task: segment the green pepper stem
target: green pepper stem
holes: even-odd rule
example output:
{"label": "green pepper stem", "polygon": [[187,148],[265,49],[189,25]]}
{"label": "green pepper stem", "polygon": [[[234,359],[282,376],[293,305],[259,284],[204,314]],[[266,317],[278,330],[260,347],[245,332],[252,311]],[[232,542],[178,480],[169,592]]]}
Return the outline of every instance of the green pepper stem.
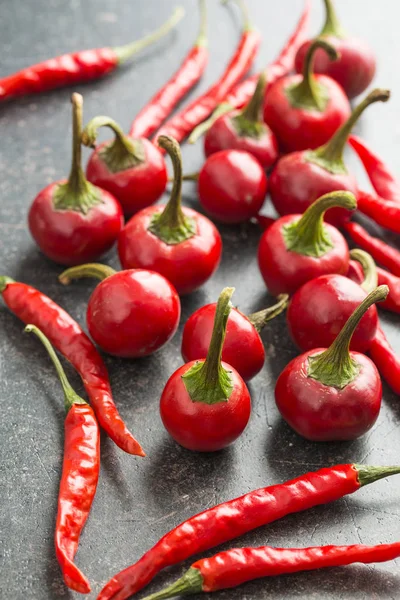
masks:
{"label": "green pepper stem", "polygon": [[355,330],[360,321],[368,309],[374,304],[385,300],[389,292],[388,286],[383,285],[378,287],[368,295],[352,314],[334,341],[328,349],[317,355],[308,357],[308,377],[314,379],[327,386],[339,389],[343,389],[356,378],[360,370],[359,364],[352,358],[349,350],[352,337]]}
{"label": "green pepper stem", "polygon": [[198,35],[196,40],[195,47],[201,47],[201,46],[205,47],[208,45],[207,30],[207,11],[206,0],[199,0],[200,20],[200,27]]}
{"label": "green pepper stem", "polygon": [[359,482],[361,487],[368,484],[373,483],[383,478],[400,473],[400,466],[374,466],[354,464],[353,466],[357,472]]}
{"label": "green pepper stem", "polygon": [[364,274],[364,281],[360,284],[363,289],[368,293],[372,292],[376,288],[378,284],[378,277],[376,265],[374,260],[371,255],[363,250],[357,248],[350,251],[350,258],[360,263]]}
{"label": "green pepper stem", "polygon": [[227,103],[221,103],[214,111],[210,117],[198,125],[193,131],[188,139],[189,143],[192,144],[196,143],[200,137],[202,137],[213,125],[220,117],[234,110],[234,108],[231,104]]}
{"label": "green pepper stem", "polygon": [[[253,27],[250,21],[249,13],[248,8],[245,2],[245,0],[234,0],[239,7],[242,13],[243,23],[243,32],[247,32],[252,30],[254,28]],[[221,0],[222,4],[226,4],[232,0]]]}
{"label": "green pepper stem", "polygon": [[65,401],[65,408],[67,413],[74,404],[86,405],[87,403],[84,399],[77,395],[70,384],[63,368],[56,354],[52,345],[48,339],[39,328],[29,323],[24,330],[27,333],[33,333],[38,337],[47,351],[52,361],[57,373],[64,393]]}
{"label": "green pepper stem", "polygon": [[155,31],[140,39],[123,46],[113,48],[118,60],[118,64],[122,64],[133,56],[163,37],[173,29],[183,17],[186,11],[180,6],[175,8],[170,18]]}
{"label": "green pepper stem", "polygon": [[248,316],[248,319],[252,324],[259,334],[266,324],[280,314],[287,308],[289,301],[289,297],[286,293],[278,296],[278,302],[272,306],[252,314]]}
{"label": "green pepper stem", "polygon": [[191,567],[183,576],[171,585],[159,592],[146,597],[142,600],[164,600],[178,596],[183,596],[201,593],[203,590],[203,577],[199,569]]}
{"label": "green pepper stem", "polygon": [[354,210],[357,205],[355,197],[352,193],[345,191],[335,191],[322,196],[309,206],[299,220],[289,224],[284,227],[283,233],[287,249],[305,256],[321,257],[334,247],[328,231],[323,221],[325,212],[330,208],[339,207],[350,210]]}
{"label": "green pepper stem", "polygon": [[345,33],[341,25],[334,8],[332,0],[324,0],[326,13],[326,18],[325,23],[320,35],[325,36],[331,35],[336,37],[341,38],[345,37]]}
{"label": "green pepper stem", "polygon": [[265,93],[265,90],[267,82],[266,74],[262,72],[259,77],[253,96],[249,102],[241,112],[240,116],[247,120],[247,121],[258,122],[262,120],[261,116]]}
{"label": "green pepper stem", "polygon": [[229,372],[225,370],[221,363],[222,350],[225,338],[227,323],[232,305],[230,301],[235,288],[225,288],[220,294],[216,308],[213,331],[207,355],[205,361],[197,361],[182,377],[184,383],[189,395],[193,402],[202,402],[206,404],[214,404],[228,400],[233,390],[233,383]]}
{"label": "green pepper stem", "polygon": [[0,276],[0,293],[3,293],[7,287],[8,284],[15,283],[15,281],[11,278],[7,276]]}
{"label": "green pepper stem", "polygon": [[72,280],[84,278],[95,278],[101,281],[117,273],[114,269],[106,265],[98,263],[89,263],[87,264],[81,265],[69,268],[59,275],[58,280],[64,285],[70,284]]}
{"label": "green pepper stem", "polygon": [[343,158],[344,149],[348,138],[354,126],[367,107],[376,102],[385,102],[389,100],[391,91],[382,89],[373,89],[358,106],[356,106],[348,120],[341,126],[326,144],[312,151],[308,151],[306,157],[308,161],[319,165],[334,174],[347,173]]}

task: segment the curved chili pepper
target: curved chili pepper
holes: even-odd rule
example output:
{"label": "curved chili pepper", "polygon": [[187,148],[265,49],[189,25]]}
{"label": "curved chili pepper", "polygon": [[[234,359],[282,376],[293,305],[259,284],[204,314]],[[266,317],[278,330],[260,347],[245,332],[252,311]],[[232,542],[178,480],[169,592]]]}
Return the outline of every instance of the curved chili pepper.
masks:
{"label": "curved chili pepper", "polygon": [[81,51],[56,57],[23,69],[15,73],[0,79],[0,101],[20,96],[39,93],[100,78],[109,73],[124,63],[135,54],[139,52],[166,34],[180,21],[184,14],[183,7],[175,8],[173,15],[156,31],[141,39],[120,47],[108,47]]}
{"label": "curved chili pepper", "polygon": [[100,593],[97,600],[124,600],[144,587],[163,569],[185,560],[191,556],[209,549],[290,514],[333,501],[356,491],[362,486],[373,482],[383,477],[400,472],[400,467],[375,467],[347,464],[324,469],[306,474],[282,484],[262,488],[202,512],[179,525],[168,533],[136,563],[117,574],[109,581]]}
{"label": "curved chili pepper", "polygon": [[396,394],[400,395],[400,358],[396,355],[394,350],[387,339],[385,334],[381,327],[378,325],[377,333],[370,347],[369,353],[373,361],[380,372],[383,378],[389,386]]}
{"label": "curved chili pepper", "polygon": [[93,411],[89,404],[75,393],[68,380],[57,356],[49,341],[42,331],[33,325],[29,324],[25,327],[25,332],[34,333],[41,341],[48,353],[55,367],[63,389],[65,400],[66,417],[64,425],[65,434],[63,467],[59,491],[57,516],[55,532],[55,546],[57,559],[60,565],[66,585],[70,588],[81,593],[88,593],[92,590],[87,579],[73,562],[78,548],[79,538],[90,511],[98,483],[100,464],[100,431]]}
{"label": "curved chili pepper", "polygon": [[253,29],[249,21],[246,9],[242,0],[237,0],[241,6],[245,19],[243,31],[241,39],[236,51],[220,80],[199,97],[194,100],[186,107],[165,123],[158,133],[157,137],[162,135],[172,136],[179,142],[183,141],[193,130],[199,124],[206,119],[219,103],[221,103],[235,84],[239,82],[250,68],[254,60],[260,44],[261,38],[260,33]]}
{"label": "curved chili pepper", "polygon": [[393,560],[400,556],[400,541],[390,544],[382,544],[374,546],[367,546],[358,544],[346,546],[330,546],[299,548],[275,548],[267,546],[256,548],[238,548],[219,553],[212,557],[196,561],[180,579],[167,588],[144,599],[145,600],[161,600],[189,595],[202,592],[212,592],[220,590],[233,588],[250,581],[261,578],[331,567],[338,567],[352,564],[356,562],[366,564]]}
{"label": "curved chili pepper", "polygon": [[393,200],[387,200],[358,189],[357,191],[358,209],[364,214],[371,218],[378,224],[387,229],[396,233],[400,233],[400,202]]}
{"label": "curved chili pepper", "polygon": [[344,224],[345,229],[355,243],[372,256],[376,262],[378,262],[395,275],[400,277],[400,251],[387,244],[381,240],[371,235],[360,225],[354,222],[349,222]]}
{"label": "curved chili pepper", "polygon": [[355,135],[351,135],[348,139],[349,145],[354,149],[361,161],[377,194],[384,199],[400,202],[400,181],[396,179],[384,163],[366,144],[362,139]]}
{"label": "curved chili pepper", "polygon": [[199,34],[194,45],[178,70],[164,86],[159,90],[139,113],[135,118],[130,128],[129,135],[134,138],[149,137],[159,128],[175,107],[197,83],[203,74],[207,65],[209,56],[208,45],[206,30],[206,9],[205,0],[200,0],[201,22]]}
{"label": "curved chili pepper", "polygon": [[9,309],[21,320],[26,324],[31,323],[40,328],[65,358],[71,362],[82,378],[87,393],[93,406],[100,425],[117,445],[127,453],[141,456],[145,455],[140,445],[132,435],[121,417],[113,400],[108,374],[104,362],[93,344],[75,320],[64,310],[48,297],[29,285],[16,282],[10,278],[2,276],[0,280],[0,292]]}

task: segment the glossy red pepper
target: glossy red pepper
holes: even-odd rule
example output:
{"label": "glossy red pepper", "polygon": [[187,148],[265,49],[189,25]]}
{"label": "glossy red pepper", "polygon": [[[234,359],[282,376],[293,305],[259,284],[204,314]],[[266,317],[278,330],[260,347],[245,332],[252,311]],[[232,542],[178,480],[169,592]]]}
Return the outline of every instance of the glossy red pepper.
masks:
{"label": "glossy red pepper", "polygon": [[127,428],[114,403],[107,371],[104,362],[93,344],[75,320],[65,311],[48,297],[32,287],[15,281],[8,277],[2,276],[0,280],[0,291],[7,306],[16,316],[26,324],[32,324],[41,329],[51,342],[64,357],[71,362],[80,375],[100,425],[117,445],[127,453],[144,456],[142,448]]}
{"label": "glossy red pepper", "polygon": [[173,438],[181,445],[190,450],[205,452],[211,452],[225,448],[233,442],[241,435],[248,423],[251,411],[251,398],[245,383],[237,371],[229,364],[221,361],[222,349],[225,337],[227,323],[231,307],[230,300],[234,289],[225,287],[220,296],[216,307],[213,331],[207,355],[200,360],[191,361],[175,371],[166,384],[160,400],[160,413],[164,426]]}
{"label": "glossy red pepper", "polygon": [[344,464],[305,474],[281,484],[270,486],[249,492],[245,495],[208,509],[185,521],[169,532],[134,564],[114,576],[106,585],[100,593],[97,600],[125,600],[142,589],[163,569],[183,561],[194,555],[231,540],[259,527],[264,526],[285,516],[336,500],[354,492],[363,486],[393,474],[399,473],[399,467],[377,467],[349,464]]}
{"label": "glossy red pepper", "polygon": [[376,262],[379,263],[395,275],[400,277],[400,251],[387,244],[381,240],[371,235],[360,225],[354,222],[349,222],[344,225],[346,231],[354,242],[373,257]]}
{"label": "glossy red pepper", "polygon": [[315,75],[312,70],[314,54],[319,48],[328,54],[330,60],[336,60],[337,54],[333,47],[322,40],[317,40],[310,46],[302,75],[290,75],[280,78],[271,86],[266,95],[264,106],[264,120],[275,134],[282,150],[286,152],[317,148],[328,141],[339,128],[349,117],[351,113],[351,109],[348,99],[340,86],[332,79],[324,75]]}
{"label": "glossy red pepper", "polygon": [[[265,359],[265,350],[260,334],[265,325],[271,320],[284,311],[288,303],[288,295],[281,296],[275,305],[248,316],[245,315],[236,308],[232,308],[229,315],[224,343],[221,356],[223,361],[235,368],[242,378],[247,382],[258,374],[264,365]],[[181,352],[185,362],[199,360],[207,355],[211,339],[217,304],[213,303],[204,306],[193,313],[186,322],[183,330]]]}
{"label": "glossy red pepper", "polygon": [[[86,170],[87,177],[90,182],[103,188],[114,195],[121,204],[124,214],[129,216],[157,201],[165,190],[168,176],[164,159],[159,149],[147,139],[143,138],[133,139],[125,135],[117,123],[110,118],[100,116],[91,120],[86,127],[82,135],[82,140],[85,145],[95,148],[89,159]],[[115,139],[111,142],[106,142],[96,147],[97,129],[103,126],[109,126],[115,134]]]}
{"label": "glossy red pepper", "polygon": [[312,441],[339,441],[356,439],[368,431],[378,418],[382,395],[382,385],[377,369],[372,361],[363,354],[349,350],[351,338],[362,317],[372,304],[386,298],[388,291],[387,286],[380,286],[369,294],[352,314],[332,344],[327,349],[319,348],[308,351],[292,360],[282,372],[277,381],[275,389],[275,398],[277,406],[283,418],[301,436]]}
{"label": "glossy red pepper", "polygon": [[358,209],[373,220],[378,224],[387,229],[396,233],[400,233],[400,202],[395,200],[387,200],[358,189],[357,193],[358,205]]}
{"label": "glossy red pepper", "polygon": [[[350,118],[346,121],[326,144],[314,150],[294,152],[282,157],[274,168],[270,178],[270,193],[273,204],[280,215],[303,213],[309,205],[322,195],[337,190],[347,190],[357,196],[357,182],[355,177],[347,168],[343,158],[343,154],[347,139],[350,132],[366,108],[375,102],[388,100],[390,95],[389,91],[377,89],[371,92],[354,110]],[[341,209],[332,209],[326,213],[326,221],[339,227],[350,218],[350,213]]]}
{"label": "glossy red pepper", "polygon": [[377,194],[385,199],[400,202],[400,181],[395,178],[381,158],[374,153],[359,136],[351,134],[348,139],[350,146],[354,149],[361,161]]}
{"label": "glossy red pepper", "polygon": [[121,208],[115,197],[103,189],[94,186],[87,181],[81,167],[82,96],[75,93],[72,95],[73,113],[73,153],[71,170],[68,181],[63,180],[50,184],[37,195],[30,208],[28,218],[30,232],[43,253],[52,260],[64,265],[76,265],[99,257],[113,246],[123,225],[123,216]]}
{"label": "glossy red pepper", "polygon": [[209,58],[208,43],[206,30],[207,26],[206,7],[206,0],[200,0],[200,7],[201,19],[200,30],[195,43],[191,49],[176,73],[168,81],[151,99],[138,114],[133,121],[128,135],[133,138],[148,138],[160,127],[176,106],[197,83],[202,76],[206,68]]}
{"label": "glossy red pepper", "polygon": [[134,358],[150,355],[170,340],[176,332],[180,317],[180,301],[175,289],[163,276],[151,271],[134,269],[117,272],[105,265],[97,264],[89,264],[65,270],[59,277],[60,283],[69,284],[72,280],[88,277],[94,277],[101,280],[91,295],[87,309],[87,325],[89,333],[99,347],[107,353],[124,358]]}
{"label": "glossy red pepper", "polygon": [[[331,63],[322,52],[317,53],[314,68],[317,73],[323,73],[330,76],[340,84],[351,99],[367,89],[374,77],[376,69],[376,59],[372,50],[365,41],[346,34],[337,17],[331,0],[324,0],[326,11],[326,20],[323,28],[319,36],[333,45],[339,54],[339,58],[336,63]],[[312,40],[301,45],[296,57],[296,72],[302,72],[303,67],[307,52]]]}
{"label": "glossy red pepper", "polygon": [[276,220],[263,234],[260,241],[258,252],[258,261],[260,270],[269,292],[274,295],[285,293],[291,294],[308,281],[322,275],[331,273],[346,274],[348,269],[349,259],[349,252],[347,244],[341,233],[333,226],[323,222],[324,213],[329,209],[339,206],[350,210],[356,207],[355,197],[350,192],[333,192],[320,198],[311,205],[303,215],[289,215]]}
{"label": "glossy red pepper", "polygon": [[91,589],[88,580],[73,562],[78,548],[79,538],[90,511],[98,483],[100,464],[100,431],[93,410],[87,402],[77,395],[70,385],[58,358],[48,339],[36,326],[30,324],[26,326],[25,331],[36,335],[45,347],[55,367],[63,389],[65,400],[66,417],[64,425],[64,452],[63,467],[59,491],[57,518],[55,532],[55,546],[57,559],[60,565],[66,585],[73,590],[82,593],[89,593]]}
{"label": "glossy red pepper", "polygon": [[222,250],[222,241],[218,230],[210,220],[194,210],[181,206],[182,170],[182,160],[179,144],[172,138],[161,136],[158,140],[159,145],[166,150],[171,157],[174,168],[174,186],[167,206],[158,206],[145,209],[132,217],[120,234],[118,242],[118,251],[121,264],[124,269],[141,268],[152,270],[162,274],[174,285],[179,294],[187,294],[201,287],[215,272],[220,262]]}
{"label": "glossy red pepper", "polygon": [[244,76],[251,67],[257,53],[260,44],[261,38],[260,34],[251,26],[243,0],[238,0],[244,16],[244,26],[242,36],[239,44],[234,55],[219,81],[166,122],[159,131],[158,135],[170,136],[175,138],[179,142],[183,141],[193,130],[196,126],[203,122],[212,112],[226,97],[229,92]]}
{"label": "glossy red pepper", "polygon": [[265,201],[267,190],[267,179],[264,171],[257,159],[247,152],[236,150],[223,150],[210,156],[204,164],[198,175],[198,191],[200,204],[210,216],[223,223],[234,224],[244,222],[257,215]]}
{"label": "glossy red pepper", "polygon": [[369,352],[371,357],[383,378],[392,390],[398,395],[400,395],[400,357],[397,356],[394,350],[391,346],[382,328],[379,326],[375,337],[371,345]]}
{"label": "glossy red pepper", "polygon": [[174,12],[172,16],[155,32],[127,45],[113,48],[109,47],[88,50],[62,55],[23,69],[13,74],[0,79],[0,101],[26,95],[39,93],[66,86],[70,86],[100,78],[114,70],[140,51],[156,41],[166,34],[180,21],[184,14],[183,8],[179,7]]}

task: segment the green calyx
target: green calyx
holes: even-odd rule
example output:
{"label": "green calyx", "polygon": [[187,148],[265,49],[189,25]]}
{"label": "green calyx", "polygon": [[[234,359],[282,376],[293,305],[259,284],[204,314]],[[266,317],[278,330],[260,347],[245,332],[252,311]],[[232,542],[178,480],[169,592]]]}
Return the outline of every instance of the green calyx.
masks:
{"label": "green calyx", "polygon": [[320,35],[323,36],[328,36],[330,35],[339,38],[345,38],[346,36],[344,31],[336,14],[333,4],[332,0],[324,0],[326,12],[326,18],[325,23]]}
{"label": "green calyx", "polygon": [[354,126],[367,107],[376,102],[385,102],[389,100],[390,96],[390,90],[375,89],[357,106],[356,106],[348,120],[341,126],[326,144],[314,150],[310,150],[305,153],[305,160],[315,164],[333,174],[347,174],[347,169],[343,157],[344,150],[349,136]]}
{"label": "green calyx", "polygon": [[199,569],[191,567],[182,577],[170,586],[159,592],[146,597],[142,600],[164,600],[178,596],[190,595],[200,593],[203,591],[203,578]]}
{"label": "green calyx", "polygon": [[340,390],[344,388],[356,378],[360,371],[360,365],[351,356],[349,349],[352,336],[358,324],[368,309],[377,302],[384,301],[389,292],[388,286],[382,285],[371,292],[352,314],[330,347],[319,355],[308,357],[308,377],[314,379],[327,386],[336,388]]}
{"label": "green calyx", "polygon": [[15,281],[11,278],[7,276],[0,276],[0,293],[3,293],[5,290],[8,284],[15,283]]}
{"label": "green calyx", "polygon": [[88,403],[76,393],[71,386],[67,378],[64,370],[49,340],[38,327],[28,323],[24,330],[27,333],[32,333],[38,337],[47,351],[53,363],[57,373],[64,393],[65,401],[65,407],[67,413],[74,404],[86,405]]}
{"label": "green calyx", "polygon": [[182,209],[181,202],[182,182],[183,178],[182,171],[182,157],[179,144],[173,137],[161,135],[158,139],[158,145],[167,151],[173,164],[174,174],[174,182],[169,201],[162,212],[154,214],[148,229],[152,233],[165,243],[169,245],[175,245],[183,242],[189,239],[195,235],[197,230],[195,220],[185,215]]}
{"label": "green calyx", "polygon": [[286,294],[282,294],[278,296],[278,302],[274,305],[265,309],[252,314],[248,316],[248,319],[252,324],[259,334],[266,324],[280,314],[287,308],[289,301],[289,296]]}
{"label": "green calyx", "polygon": [[253,96],[245,108],[236,116],[231,119],[233,125],[239,136],[244,137],[250,137],[258,140],[268,129],[262,118],[262,111],[264,100],[266,85],[266,77],[264,71],[260,76]]}
{"label": "green calyx", "polygon": [[324,255],[333,248],[333,243],[323,220],[325,212],[330,208],[339,207],[350,210],[354,210],[357,205],[355,197],[352,193],[344,191],[337,191],[326,194],[315,201],[304,213],[300,219],[285,226],[283,230],[283,234],[287,250],[303,255],[318,258]]}
{"label": "green calyx", "polygon": [[113,141],[107,144],[100,150],[99,154],[110,172],[116,173],[137,167],[143,163],[146,159],[146,155],[143,143],[140,139],[135,140],[125,135],[119,125],[112,119],[106,116],[99,116],[92,119],[86,126],[82,134],[82,140],[83,144],[89,147],[95,147],[99,127],[107,126],[115,133],[115,137]]}
{"label": "green calyx", "polygon": [[115,274],[117,272],[111,267],[98,263],[89,263],[69,268],[59,275],[58,280],[64,285],[70,284],[72,280],[86,278],[95,278],[101,281]]}
{"label": "green calyx", "polygon": [[374,260],[371,255],[363,250],[357,248],[350,251],[350,258],[360,263],[364,274],[364,281],[360,284],[363,289],[368,293],[372,291],[377,287],[378,283],[378,277],[376,265]]}
{"label": "green calyx", "polygon": [[326,109],[329,98],[328,91],[324,85],[320,84],[314,75],[313,70],[314,55],[317,49],[321,48],[327,53],[330,60],[337,60],[339,56],[335,48],[325,41],[317,37],[310,46],[307,52],[304,63],[302,81],[286,88],[285,93],[291,105],[295,108],[310,111],[316,110],[322,112]]}
{"label": "green calyx", "polygon": [[232,305],[230,301],[235,288],[225,288],[220,295],[217,304],[211,341],[205,361],[198,361],[182,376],[183,382],[190,397],[193,402],[201,402],[210,405],[228,401],[233,389],[233,383],[231,375],[221,364],[221,360],[222,350],[225,338],[227,323]]}
{"label": "green calyx", "polygon": [[380,467],[382,466],[375,467],[377,466],[362,465],[354,464],[353,466],[357,473],[359,483],[361,487],[368,484],[373,483],[383,478],[400,473],[400,466],[388,466]]}
{"label": "green calyx", "polygon": [[72,161],[70,173],[68,180],[65,184],[58,185],[54,193],[53,202],[55,210],[70,210],[80,212],[85,215],[89,212],[92,207],[102,202],[100,190],[87,181],[81,166],[81,149],[82,127],[82,113],[83,99],[80,94],[74,93],[71,99],[73,107],[73,132]]}

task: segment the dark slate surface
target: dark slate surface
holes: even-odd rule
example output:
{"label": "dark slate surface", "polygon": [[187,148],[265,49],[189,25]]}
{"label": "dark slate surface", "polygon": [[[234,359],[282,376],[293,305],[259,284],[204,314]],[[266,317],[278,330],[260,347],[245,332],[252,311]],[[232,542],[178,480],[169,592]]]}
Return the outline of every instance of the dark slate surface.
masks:
{"label": "dark slate surface", "polygon": [[[169,529],[196,512],[260,486],[279,482],[310,470],[340,462],[393,463],[400,462],[400,401],[385,386],[382,412],[373,430],[357,442],[337,444],[310,444],[299,438],[281,420],[274,405],[273,386],[278,373],[297,352],[285,332],[284,318],[276,320],[263,334],[268,356],[264,370],[252,384],[253,416],[243,438],[228,450],[211,455],[196,455],[177,446],[164,431],[158,415],[158,400],[166,379],[180,364],[180,330],[172,342],[151,358],[128,362],[105,357],[119,409],[148,452],[145,461],[125,455],[104,437],[102,441],[102,467],[97,496],[76,559],[93,584],[93,599],[109,577],[138,558]],[[22,336],[22,324],[2,305],[0,309],[0,446],[1,450],[0,491],[0,597],[9,600],[41,600],[79,597],[65,589],[54,554],[52,541],[61,463],[64,415],[61,392],[50,362],[37,340]],[[25,225],[29,203],[44,185],[68,173],[71,129],[69,97],[72,90],[67,89],[1,106],[0,237],[1,273],[39,287],[84,324],[86,303],[94,284],[88,280],[64,289],[56,282],[60,268],[44,259],[34,246]],[[1,75],[48,57],[80,48],[124,43],[150,30],[167,17],[177,0],[118,1],[114,0],[2,0],[0,27],[2,47]],[[245,536],[237,545],[298,545],[389,542],[400,539],[400,479],[393,478],[363,490],[348,499],[292,517]],[[354,2],[336,1],[348,29],[369,39],[380,56],[377,83],[394,91],[390,104],[371,108],[359,129],[396,171],[400,172],[398,114],[400,83],[397,53],[399,8],[396,0]],[[195,0],[181,0],[189,13],[178,32],[138,58],[132,66],[98,83],[77,88],[85,97],[85,120],[99,114],[109,114],[127,128],[136,112],[182,60],[198,29]],[[217,595],[222,599],[303,598],[399,598],[400,562],[387,565],[349,568],[302,574],[255,583]],[[243,311],[255,311],[270,302],[258,272],[255,255],[260,233],[256,225],[222,228],[224,255],[220,270],[204,289],[182,301],[182,322],[203,303],[215,300],[223,285],[236,285],[235,301]],[[265,36],[257,64],[260,68],[275,56],[295,24],[303,4],[302,0],[284,0],[279,3],[249,0],[251,14]],[[239,18],[236,10],[227,10],[210,0],[211,63],[199,90],[218,78],[239,37]],[[198,147],[184,147],[185,170],[192,171],[201,166],[202,150]],[[400,353],[397,318],[381,315],[390,340]],[[150,589],[154,591],[183,573],[181,565],[159,576]],[[312,30],[317,31],[321,18],[320,3],[315,1]],[[189,183],[185,189],[185,202],[195,202],[195,190]],[[79,379],[67,364],[66,369],[77,390],[83,393]],[[355,157],[348,161],[363,177]],[[109,257],[110,264],[117,266],[115,251]]]}

